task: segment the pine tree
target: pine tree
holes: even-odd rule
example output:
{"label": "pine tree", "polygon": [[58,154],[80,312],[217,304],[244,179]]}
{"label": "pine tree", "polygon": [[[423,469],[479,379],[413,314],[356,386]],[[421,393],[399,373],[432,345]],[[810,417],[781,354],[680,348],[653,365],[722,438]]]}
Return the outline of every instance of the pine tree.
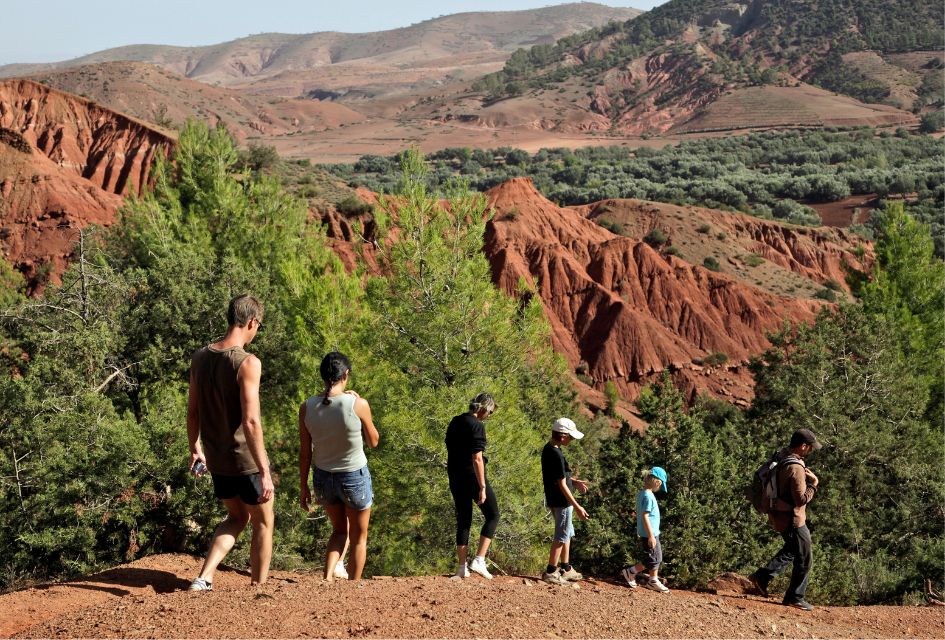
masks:
{"label": "pine tree", "polygon": [[443,201],[427,191],[423,159],[415,150],[404,155],[402,187],[398,196],[382,200],[380,214],[397,224],[382,243],[380,255],[390,275],[370,282],[368,299],[377,316],[371,334],[376,361],[369,387],[374,395],[383,437],[376,455],[378,536],[371,545],[382,571],[404,572],[446,568],[452,560],[454,514],[445,471],[445,430],[452,416],[465,412],[471,398],[484,390],[494,395],[500,408],[487,424],[489,438],[487,471],[503,514],[494,548],[497,561],[507,570],[530,569],[540,562],[538,544],[547,527],[542,502],[539,452],[554,419],[571,408],[574,394],[564,376],[563,365],[550,349],[550,335],[537,296],[509,297],[496,289],[491,280],[489,265],[481,250],[487,215],[485,199],[469,192],[465,185],[454,183]]}
{"label": "pine tree", "polygon": [[945,410],[943,395],[945,388],[945,322],[942,317],[945,306],[945,263],[934,254],[934,243],[928,228],[906,213],[902,202],[888,204],[879,217],[877,226],[876,263],[873,280],[863,287],[862,296],[863,304],[868,313],[885,317],[897,335],[906,357],[917,366],[917,372],[929,387],[931,394],[927,414],[930,420],[939,421]]}
{"label": "pine tree", "polygon": [[755,363],[756,396],[751,410],[756,436],[772,448],[783,446],[795,429],[809,427],[825,445],[807,461],[820,480],[820,490],[807,512],[816,552],[830,569],[811,574],[811,597],[816,600],[850,603],[888,601],[919,590],[924,576],[942,583],[941,563],[933,564],[945,549],[941,504],[945,498],[945,480],[939,455],[945,445],[939,425],[930,425],[924,418],[930,390],[912,361],[900,348],[897,332],[884,315],[873,315],[859,305],[842,305],[836,310],[823,310],[814,324],[772,337],[773,347]]}

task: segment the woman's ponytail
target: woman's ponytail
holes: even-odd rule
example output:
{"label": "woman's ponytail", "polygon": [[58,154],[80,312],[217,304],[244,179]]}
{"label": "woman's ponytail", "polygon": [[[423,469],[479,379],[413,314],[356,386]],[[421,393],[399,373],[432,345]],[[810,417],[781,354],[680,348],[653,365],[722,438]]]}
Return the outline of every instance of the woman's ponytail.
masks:
{"label": "woman's ponytail", "polygon": [[349,359],[342,352],[334,351],[327,354],[323,359],[320,366],[320,374],[326,385],[322,405],[330,405],[329,393],[333,385],[342,379],[351,369],[351,365]]}

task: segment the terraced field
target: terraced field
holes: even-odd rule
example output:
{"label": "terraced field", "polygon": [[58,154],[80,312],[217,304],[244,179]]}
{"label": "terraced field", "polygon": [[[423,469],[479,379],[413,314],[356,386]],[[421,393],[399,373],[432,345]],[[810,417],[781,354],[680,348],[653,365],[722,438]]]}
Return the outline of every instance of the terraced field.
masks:
{"label": "terraced field", "polygon": [[694,118],[673,129],[671,133],[685,133],[742,129],[793,126],[843,126],[868,123],[875,126],[902,126],[914,124],[917,120],[913,115],[886,105],[865,105],[850,98],[808,85],[801,84],[793,87],[764,86],[740,89],[724,94]]}
{"label": "terraced field", "polygon": [[910,70],[906,67],[887,61],[877,53],[872,51],[847,53],[843,57],[844,62],[857,70],[870,79],[877,81],[890,88],[889,102],[899,104],[905,109],[910,109],[918,96],[917,91],[921,84],[922,78],[920,74]]}

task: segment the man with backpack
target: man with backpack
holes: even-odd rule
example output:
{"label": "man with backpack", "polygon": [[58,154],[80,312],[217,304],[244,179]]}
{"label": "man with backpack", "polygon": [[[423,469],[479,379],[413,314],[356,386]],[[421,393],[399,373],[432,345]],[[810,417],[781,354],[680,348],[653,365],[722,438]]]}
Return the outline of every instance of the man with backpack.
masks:
{"label": "man with backpack", "polygon": [[789,564],[793,563],[791,579],[782,601],[786,605],[808,611],[814,609],[805,599],[812,559],[812,541],[806,522],[806,505],[816,496],[819,480],[807,467],[804,460],[812,452],[822,447],[809,429],[799,429],[793,433],[788,448],[778,453],[756,473],[753,491],[757,494],[760,490],[760,500],[752,499],[757,509],[767,514],[769,523],[783,537],[784,545],[765,567],[760,568],[750,575],[749,579],[762,595],[768,597],[767,586],[773,578],[783,572]]}

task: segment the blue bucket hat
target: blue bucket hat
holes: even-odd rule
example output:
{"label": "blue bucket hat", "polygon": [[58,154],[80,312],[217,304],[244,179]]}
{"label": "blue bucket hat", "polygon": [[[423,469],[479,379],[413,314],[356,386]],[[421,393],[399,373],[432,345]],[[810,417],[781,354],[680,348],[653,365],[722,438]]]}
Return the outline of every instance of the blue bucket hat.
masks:
{"label": "blue bucket hat", "polygon": [[653,467],[650,472],[652,476],[656,477],[658,479],[662,482],[662,490],[668,493],[667,482],[668,476],[666,471],[661,467]]}

